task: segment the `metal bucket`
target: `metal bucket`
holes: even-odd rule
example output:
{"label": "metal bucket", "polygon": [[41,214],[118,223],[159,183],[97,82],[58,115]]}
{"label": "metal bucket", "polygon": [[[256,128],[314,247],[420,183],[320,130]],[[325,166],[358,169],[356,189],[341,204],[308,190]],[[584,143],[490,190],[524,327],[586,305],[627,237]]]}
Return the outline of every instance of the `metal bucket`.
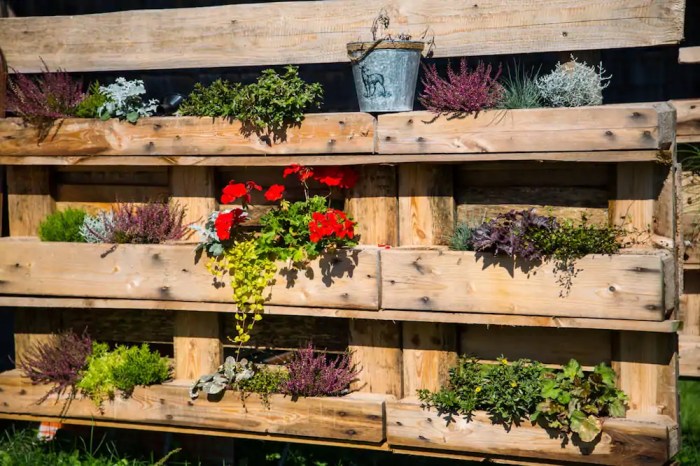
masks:
{"label": "metal bucket", "polygon": [[356,90],[361,112],[385,112],[412,111],[421,55],[425,43],[417,41],[383,41],[378,44],[374,42],[355,42],[347,44],[348,55],[351,59]]}

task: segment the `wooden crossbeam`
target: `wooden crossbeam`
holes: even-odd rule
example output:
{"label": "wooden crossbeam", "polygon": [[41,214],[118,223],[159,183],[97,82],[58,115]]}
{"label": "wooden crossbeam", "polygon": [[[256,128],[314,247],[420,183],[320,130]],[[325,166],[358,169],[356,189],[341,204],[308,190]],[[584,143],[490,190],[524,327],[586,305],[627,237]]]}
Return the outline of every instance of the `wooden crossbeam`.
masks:
{"label": "wooden crossbeam", "polygon": [[679,63],[684,64],[695,64],[700,63],[700,46],[693,47],[685,47],[679,49]]}

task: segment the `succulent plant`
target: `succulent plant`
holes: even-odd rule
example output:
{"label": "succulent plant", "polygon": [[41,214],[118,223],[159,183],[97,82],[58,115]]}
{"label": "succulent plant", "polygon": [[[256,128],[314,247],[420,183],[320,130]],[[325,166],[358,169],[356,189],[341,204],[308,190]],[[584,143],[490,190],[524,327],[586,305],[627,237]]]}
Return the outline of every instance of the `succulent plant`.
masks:
{"label": "succulent plant", "polygon": [[255,374],[255,368],[252,362],[245,359],[237,362],[234,357],[230,356],[225,359],[224,364],[220,365],[217,372],[201,376],[193,385],[190,390],[190,397],[194,399],[198,398],[200,390],[208,395],[218,395],[232,385],[237,384],[252,378]]}

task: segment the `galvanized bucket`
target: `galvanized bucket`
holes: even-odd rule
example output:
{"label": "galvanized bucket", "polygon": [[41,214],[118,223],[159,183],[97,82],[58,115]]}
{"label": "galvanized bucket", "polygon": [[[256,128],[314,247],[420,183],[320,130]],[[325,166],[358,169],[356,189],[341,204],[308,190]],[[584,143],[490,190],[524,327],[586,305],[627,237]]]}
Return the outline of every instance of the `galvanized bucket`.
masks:
{"label": "galvanized bucket", "polygon": [[348,54],[352,62],[354,80],[360,108],[364,112],[385,112],[412,111],[421,55],[425,42],[415,41],[385,41],[377,42],[355,42],[347,44]]}

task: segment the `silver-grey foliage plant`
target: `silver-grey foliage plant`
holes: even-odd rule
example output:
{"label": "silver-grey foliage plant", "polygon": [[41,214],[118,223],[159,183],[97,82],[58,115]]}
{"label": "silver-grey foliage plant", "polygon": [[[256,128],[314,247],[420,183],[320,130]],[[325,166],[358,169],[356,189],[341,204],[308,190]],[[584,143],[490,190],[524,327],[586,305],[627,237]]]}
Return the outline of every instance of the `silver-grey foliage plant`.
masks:
{"label": "silver-grey foliage plant", "polygon": [[104,94],[107,98],[106,102],[98,108],[97,112],[101,119],[105,120],[114,117],[134,123],[141,117],[147,117],[155,114],[159,101],[153,98],[145,103],[142,97],[146,92],[144,84],[142,80],[133,80],[127,81],[124,77],[116,78],[115,83],[105,86],[100,86],[100,92]]}
{"label": "silver-grey foliage plant", "polygon": [[96,215],[86,215],[79,231],[81,236],[89,243],[103,243],[103,238],[107,237],[107,224],[111,223],[112,219],[112,212],[101,212]]}
{"label": "silver-grey foliage plant", "polygon": [[611,76],[606,76],[602,64],[597,67],[588,65],[584,62],[578,62],[575,57],[571,56],[571,61],[563,64],[558,62],[553,72],[538,78],[537,85],[544,104],[551,107],[573,107],[599,105],[603,103],[602,90],[608,87]]}

